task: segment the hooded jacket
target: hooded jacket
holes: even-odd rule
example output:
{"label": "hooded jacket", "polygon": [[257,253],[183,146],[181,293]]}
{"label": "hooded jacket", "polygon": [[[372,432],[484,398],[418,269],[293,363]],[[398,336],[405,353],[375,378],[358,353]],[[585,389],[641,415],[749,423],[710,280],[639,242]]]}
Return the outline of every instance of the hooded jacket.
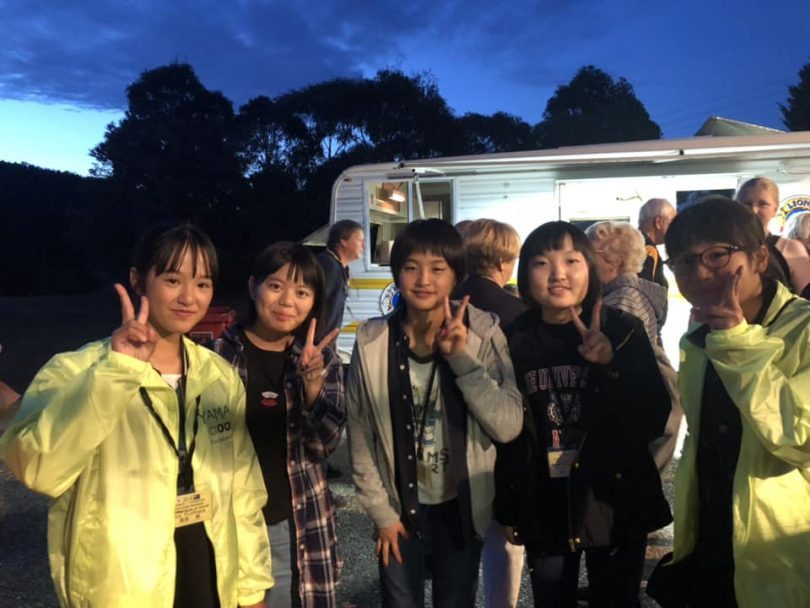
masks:
{"label": "hooded jacket", "polygon": [[[20,413],[0,440],[0,455],[17,478],[30,489],[55,498],[48,517],[48,547],[51,572],[60,606],[172,607],[176,565],[174,538],[178,459],[138,392],[142,386],[178,445],[178,395],[149,363],[110,350],[109,339],[88,344],[79,351],[57,354],[38,373],[24,396]],[[196,489],[209,488],[212,498],[212,518],[203,525],[214,550],[218,596],[223,608],[260,602],[272,584],[269,545],[261,509],[266,501],[264,483],[245,423],[243,384],[226,360],[184,338],[187,361],[186,400],[186,438],[192,441],[195,416],[199,420],[192,462]]]}
{"label": "hooded jacket", "polygon": [[[466,469],[468,476],[473,525],[476,534],[483,538],[492,519],[492,503],[494,496],[494,481],[493,474],[496,452],[493,440],[509,441],[519,434],[522,422],[521,398],[516,386],[514,375],[505,340],[496,316],[469,305],[467,309],[469,331],[466,349],[462,352],[446,358],[467,408],[466,439]],[[346,396],[348,416],[348,433],[355,484],[359,501],[378,528],[388,527],[401,520],[402,505],[397,488],[397,473],[395,463],[394,433],[388,391],[389,324],[387,318],[374,318],[359,328],[347,380]]]}
{"label": "hooded jacket", "polygon": [[732,500],[733,527],[732,542],[735,571],[735,593],[740,608],[771,606],[785,608],[802,608],[810,606],[810,401],[810,302],[793,296],[785,286],[777,283],[777,291],[766,311],[762,325],[742,323],[734,328],[708,332],[703,347],[694,338],[697,332],[706,330],[702,325],[693,324],[681,342],[680,391],[689,429],[675,480],[674,563],[682,560],[694,551],[697,533],[698,493],[696,460],[703,387],[707,360],[712,363],[726,391],[739,410],[742,423],[741,446],[733,481]]}

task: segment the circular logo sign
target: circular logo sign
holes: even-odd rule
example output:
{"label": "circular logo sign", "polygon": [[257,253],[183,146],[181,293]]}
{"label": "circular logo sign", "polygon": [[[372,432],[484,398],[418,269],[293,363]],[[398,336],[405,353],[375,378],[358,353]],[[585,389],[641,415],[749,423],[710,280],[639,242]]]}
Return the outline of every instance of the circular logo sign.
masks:
{"label": "circular logo sign", "polygon": [[794,214],[802,212],[810,211],[810,195],[798,195],[784,199],[781,204],[779,209],[778,216],[779,220],[783,224]]}
{"label": "circular logo sign", "polygon": [[391,312],[396,305],[399,299],[399,292],[394,282],[392,280],[381,292],[379,303],[381,313],[385,315]]}

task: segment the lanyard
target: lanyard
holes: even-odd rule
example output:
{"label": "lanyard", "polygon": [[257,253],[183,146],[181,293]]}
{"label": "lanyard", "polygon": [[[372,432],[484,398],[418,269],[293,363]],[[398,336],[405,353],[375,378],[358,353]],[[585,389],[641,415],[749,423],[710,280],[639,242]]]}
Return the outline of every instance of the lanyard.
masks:
{"label": "lanyard", "polygon": [[179,468],[177,484],[179,494],[194,492],[193,470],[191,464],[196,445],[196,439],[199,423],[199,411],[201,396],[197,395],[194,417],[193,435],[188,450],[186,444],[185,422],[186,418],[185,407],[185,389],[186,369],[185,352],[183,352],[183,374],[177,389],[177,393],[179,408],[179,421],[178,446],[175,442],[167,426],[155,409],[152,400],[144,386],[139,388],[142,399],[160,428],[167,442],[177,456],[179,463]]}
{"label": "lanyard", "polygon": [[417,459],[421,460],[423,456],[423,450],[424,434],[427,417],[427,413],[437,368],[437,363],[434,357],[432,364],[427,389],[424,395],[421,411],[421,417],[419,427],[417,443]]}

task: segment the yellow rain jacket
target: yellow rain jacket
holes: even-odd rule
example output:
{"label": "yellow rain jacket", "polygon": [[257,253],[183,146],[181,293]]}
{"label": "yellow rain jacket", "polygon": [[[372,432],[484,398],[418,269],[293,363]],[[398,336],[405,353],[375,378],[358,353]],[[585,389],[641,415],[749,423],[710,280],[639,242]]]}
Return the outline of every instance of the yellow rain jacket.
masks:
{"label": "yellow rain jacket", "polygon": [[696,456],[703,382],[707,358],[712,362],[727,392],[740,411],[742,422],[741,447],[733,484],[733,547],[736,597],[740,608],[807,608],[810,604],[810,302],[796,297],[780,284],[761,325],[750,325],[745,322],[730,330],[712,331],[707,335],[704,350],[687,338],[699,326],[692,326],[681,342],[680,391],[689,431],[675,479],[675,509],[674,562],[683,559],[693,551],[696,542],[698,507]]}
{"label": "yellow rain jacket", "polygon": [[[39,371],[23,399],[21,410],[0,441],[0,455],[18,479],[31,489],[56,499],[49,512],[48,545],[51,570],[60,606],[91,607],[171,608],[173,601],[176,563],[174,539],[178,458],[140,396],[139,388],[144,386],[177,445],[179,420],[177,395],[149,363],[111,351],[108,339],[89,344],[80,350],[57,355]],[[185,339],[187,358],[186,407],[186,438],[190,444],[199,395],[199,423],[192,463],[196,488],[210,489],[214,515],[204,526],[215,552],[217,587],[222,608],[231,608],[263,601],[266,589],[272,586],[269,546],[261,508],[266,500],[265,486],[245,424],[243,383],[229,364],[212,352]]]}

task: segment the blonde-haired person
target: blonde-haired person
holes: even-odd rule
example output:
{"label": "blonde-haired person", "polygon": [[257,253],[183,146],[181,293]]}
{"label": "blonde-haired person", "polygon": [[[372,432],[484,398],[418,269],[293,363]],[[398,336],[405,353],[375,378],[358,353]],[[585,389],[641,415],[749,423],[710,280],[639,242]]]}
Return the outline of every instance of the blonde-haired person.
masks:
{"label": "blonde-haired person", "polygon": [[797,293],[801,293],[810,283],[810,255],[801,243],[790,238],[781,237],[770,233],[769,224],[778,211],[780,198],[778,186],[770,179],[763,177],[756,177],[745,182],[739,189],[736,197],[737,201],[749,207],[760,220],[766,235],[766,242],[774,262],[780,267],[788,282],[787,286],[792,288]]}
{"label": "blonde-haired person", "polygon": [[647,256],[644,237],[641,232],[627,222],[602,221],[592,225],[585,231],[596,252],[596,265],[600,281],[603,287],[603,304],[625,311],[641,319],[653,348],[658,366],[671,398],[672,408],[663,436],[652,443],[651,449],[657,466],[661,472],[670,461],[675,451],[680,424],[683,416],[677,384],[677,376],[661,345],[660,334],[665,318],[667,290],[659,284],[640,278],[638,274]]}
{"label": "blonde-haired person", "polygon": [[503,288],[512,276],[520,249],[521,243],[518,233],[511,225],[491,219],[477,219],[463,226],[464,248],[469,272],[468,277],[453,290],[453,298],[462,298],[466,295],[470,296],[470,301],[474,306],[498,315],[502,329],[526,309],[526,305]]}
{"label": "blonde-haired person", "polygon": [[[511,225],[491,219],[478,219],[465,224],[460,231],[464,240],[464,247],[469,275],[453,291],[452,298],[459,299],[469,296],[471,304],[483,310],[497,314],[502,330],[526,309],[526,304],[503,288],[511,278],[520,250],[521,243],[518,233]],[[524,554],[524,546],[508,543],[504,528],[493,519],[486,533],[482,554],[485,606],[489,608],[516,607],[519,596]]]}
{"label": "blonde-haired person", "polygon": [[647,258],[643,234],[627,222],[604,221],[593,224],[587,228],[586,233],[593,244],[597,254],[597,266],[600,280],[603,286],[604,303],[635,315],[642,320],[651,342],[657,343],[664,320],[667,291],[662,286],[637,276]]}

